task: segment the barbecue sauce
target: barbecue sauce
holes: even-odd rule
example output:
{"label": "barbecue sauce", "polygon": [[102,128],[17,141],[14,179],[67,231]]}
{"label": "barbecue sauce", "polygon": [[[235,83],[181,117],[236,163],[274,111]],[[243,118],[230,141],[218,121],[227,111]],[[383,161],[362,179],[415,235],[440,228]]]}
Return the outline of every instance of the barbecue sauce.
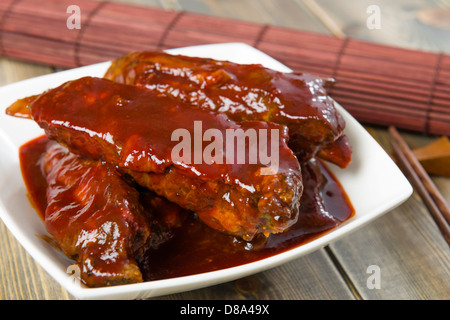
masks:
{"label": "barbecue sauce", "polygon": [[[299,246],[320,236],[353,216],[354,210],[348,197],[340,184],[322,161],[314,159],[302,164],[302,170],[304,190],[301,202],[299,218],[296,224],[283,233],[277,234],[271,234],[268,238],[262,235],[256,237],[250,242],[216,231],[202,223],[195,213],[182,211],[184,215],[171,230],[172,236],[164,243],[156,248],[150,248],[139,262],[142,273],[145,281],[155,280],[195,274],[227,268],[263,259]],[[45,137],[39,137],[23,145],[19,151],[19,155],[22,173],[31,203],[43,221],[47,203],[46,196],[46,179],[41,167],[41,158],[45,153],[49,140]],[[146,190],[141,190],[142,205],[146,208]],[[155,217],[164,219],[164,208],[161,208],[160,217]]]}

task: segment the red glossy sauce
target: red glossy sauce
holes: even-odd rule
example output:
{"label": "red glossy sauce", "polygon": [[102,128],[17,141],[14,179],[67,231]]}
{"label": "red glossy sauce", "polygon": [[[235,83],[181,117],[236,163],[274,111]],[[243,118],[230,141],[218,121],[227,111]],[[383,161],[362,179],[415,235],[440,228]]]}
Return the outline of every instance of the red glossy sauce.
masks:
{"label": "red glossy sauce", "polygon": [[[231,267],[262,259],[293,248],[318,237],[348,219],[354,214],[354,210],[345,192],[333,175],[322,162],[314,160],[303,165],[304,192],[301,201],[299,221],[286,232],[279,234],[273,234],[266,238],[262,236],[248,242],[239,239],[211,229],[199,220],[195,214],[188,214],[180,226],[173,229],[173,237],[156,249],[148,249],[144,260],[139,263],[145,280],[154,280],[194,274]],[[40,159],[45,152],[48,141],[46,137],[41,137],[27,143],[20,148],[20,160],[23,177],[31,200],[38,214],[43,218],[46,206],[46,180],[41,168]],[[145,190],[141,194],[143,204],[145,207]]]}
{"label": "red glossy sauce", "polygon": [[[126,85],[100,78],[85,77],[66,83],[39,96],[29,106],[33,118],[45,131],[47,136],[65,145],[74,153],[94,159],[104,161],[118,168],[120,172],[128,174],[140,184],[184,208],[195,211],[203,221],[213,228],[250,240],[258,232],[280,232],[291,226],[295,220],[298,209],[298,201],[301,195],[301,175],[298,159],[287,145],[288,131],[285,126],[270,122],[258,121],[234,122],[225,114],[191,107],[189,105],[138,87]],[[180,129],[184,137],[177,142]],[[211,139],[215,146],[211,149]],[[216,159],[212,161],[212,153]]]}

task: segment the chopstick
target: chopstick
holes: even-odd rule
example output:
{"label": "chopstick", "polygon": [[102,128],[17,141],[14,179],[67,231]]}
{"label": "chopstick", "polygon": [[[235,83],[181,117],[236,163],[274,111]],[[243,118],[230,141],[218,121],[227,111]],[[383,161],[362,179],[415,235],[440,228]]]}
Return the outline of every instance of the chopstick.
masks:
{"label": "chopstick", "polygon": [[389,126],[389,132],[392,138],[391,143],[394,153],[400,166],[424,202],[429,212],[436,224],[447,243],[450,247],[450,210],[445,200],[409,147],[394,126]]}

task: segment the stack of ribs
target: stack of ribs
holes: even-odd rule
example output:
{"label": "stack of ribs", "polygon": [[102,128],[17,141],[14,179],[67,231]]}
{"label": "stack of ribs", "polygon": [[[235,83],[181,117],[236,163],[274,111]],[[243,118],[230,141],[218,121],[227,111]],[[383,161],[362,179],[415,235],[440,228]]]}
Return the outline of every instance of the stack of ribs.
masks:
{"label": "stack of ribs", "polygon": [[[156,246],[170,238],[173,220],[155,217],[164,205],[180,208],[166,211],[176,215],[187,212],[195,213],[207,226],[249,242],[256,237],[285,232],[297,221],[303,188],[301,166],[310,159],[318,157],[344,168],[351,162],[351,146],[343,132],[345,123],[325,89],[326,81],[308,74],[282,73],[256,65],[241,65],[235,63],[156,52],[138,52],[126,55],[114,61],[103,78],[85,77],[65,83],[38,95],[18,100],[6,110],[9,115],[34,119],[53,143],[49,145],[42,165],[47,179],[47,207],[44,219],[47,230],[57,241],[63,251],[80,265],[82,282],[91,287],[141,282],[142,275],[139,269],[139,259],[147,248]],[[182,161],[196,158],[195,151],[174,160],[172,152],[177,143],[172,135],[180,127],[193,137],[196,133],[195,123],[201,123],[203,131],[214,130],[225,137],[227,130],[255,130],[259,132],[278,132],[276,144],[278,157],[276,171],[267,163],[259,160],[251,162],[229,161],[228,156],[239,150],[224,145],[223,154],[215,154],[215,161]],[[151,210],[142,206],[138,188],[145,188],[155,205]],[[265,150],[271,150],[270,140],[258,141]],[[240,144],[249,153],[250,143]]]}

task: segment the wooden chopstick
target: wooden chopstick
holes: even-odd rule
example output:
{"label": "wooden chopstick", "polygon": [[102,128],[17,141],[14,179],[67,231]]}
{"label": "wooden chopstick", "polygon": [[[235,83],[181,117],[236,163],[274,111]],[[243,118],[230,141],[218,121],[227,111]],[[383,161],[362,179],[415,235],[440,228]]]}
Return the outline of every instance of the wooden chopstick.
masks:
{"label": "wooden chopstick", "polygon": [[450,247],[450,210],[445,200],[409,147],[403,139],[395,127],[391,126],[389,128],[389,132],[392,138],[391,143],[394,153],[400,166],[421,197],[428,209],[431,215],[447,243]]}

